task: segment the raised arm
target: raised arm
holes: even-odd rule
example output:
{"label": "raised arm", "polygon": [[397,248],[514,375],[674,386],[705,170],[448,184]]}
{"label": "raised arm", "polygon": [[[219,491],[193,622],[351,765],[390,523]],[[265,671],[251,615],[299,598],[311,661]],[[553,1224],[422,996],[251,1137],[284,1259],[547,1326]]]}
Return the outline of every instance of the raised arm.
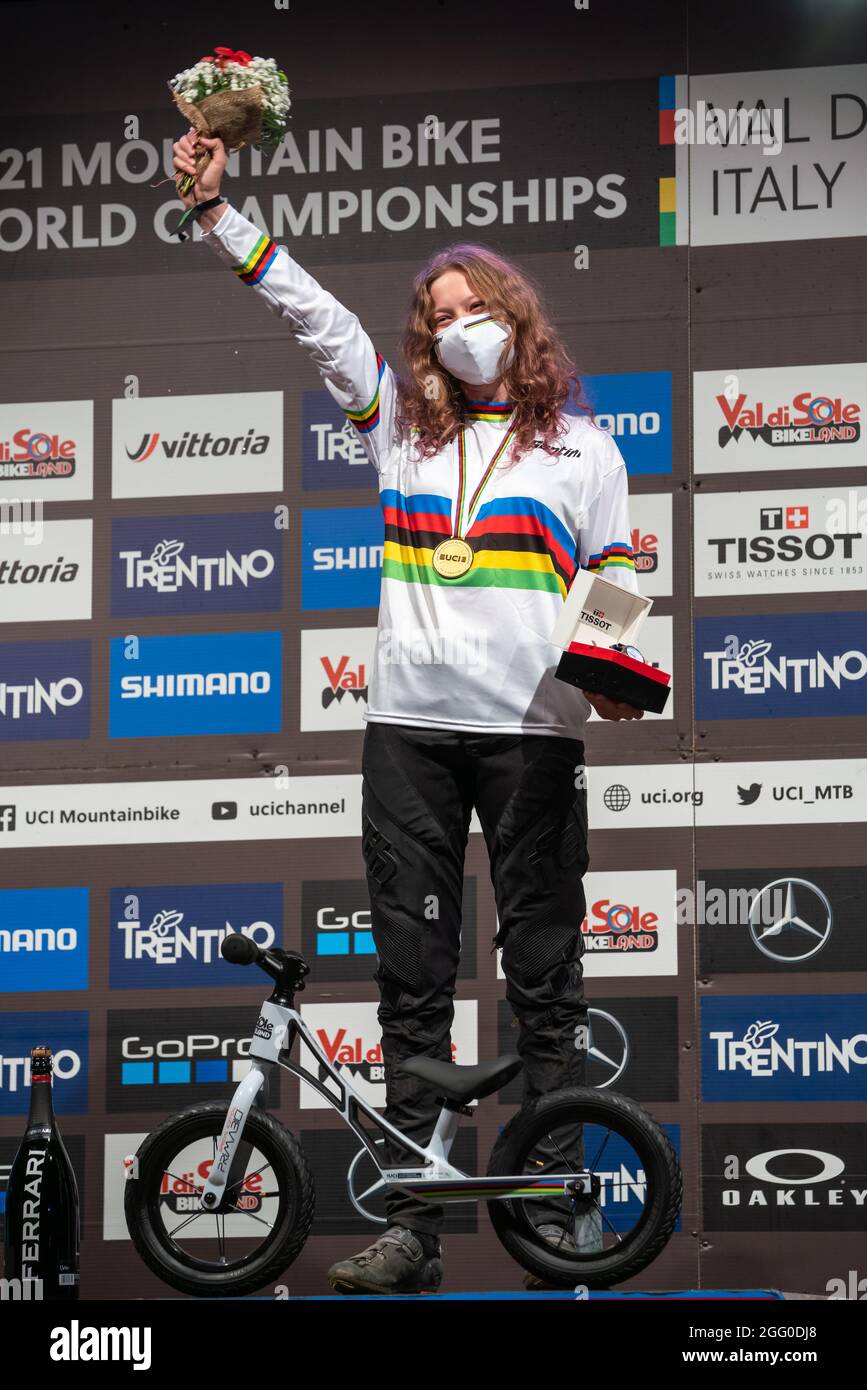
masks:
{"label": "raised arm", "polygon": [[[200,214],[201,241],[229,266],[241,281],[255,290],[270,311],[286,321],[291,333],[308,352],[323,377],[326,386],[355,429],[373,465],[379,470],[384,452],[391,440],[396,396],[395,375],[373,345],[357,316],[341,303],[283,249],[228,202]],[[195,194],[183,199],[186,205],[216,197],[225,164],[225,153],[221,141],[201,141],[212,150],[212,160],[196,185]],[[192,133],[175,144],[175,169],[194,172]]]}

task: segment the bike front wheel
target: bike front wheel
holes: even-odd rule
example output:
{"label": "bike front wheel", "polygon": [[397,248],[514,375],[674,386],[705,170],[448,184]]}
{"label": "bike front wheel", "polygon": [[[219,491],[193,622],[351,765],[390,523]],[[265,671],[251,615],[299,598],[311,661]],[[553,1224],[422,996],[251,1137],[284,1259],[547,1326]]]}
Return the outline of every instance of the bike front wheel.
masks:
{"label": "bike front wheel", "polygon": [[233,1163],[224,1201],[217,1213],[201,1210],[198,1199],[213,1163],[228,1109],[224,1103],[195,1104],[164,1121],[141,1144],[125,1186],[124,1205],[128,1231],[142,1260],[162,1281],[185,1293],[201,1296],[238,1296],[254,1292],[276,1279],[300,1253],[313,1222],[315,1196],[312,1174],[298,1140],[277,1120],[255,1107],[250,1110],[238,1148],[243,1151],[240,1164]]}
{"label": "bike front wheel", "polygon": [[564,1196],[562,1186],[543,1197],[518,1197],[488,1201],[488,1212],[497,1237],[511,1256],[531,1274],[556,1287],[606,1288],[635,1276],[660,1254],[676,1226],[682,1202],[682,1175],[676,1152],[667,1135],[643,1109],[627,1096],[588,1087],[574,1087],[543,1096],[513,1115],[496,1142],[488,1165],[488,1176],[523,1175],[539,1180],[547,1174],[591,1173],[592,1196]]}

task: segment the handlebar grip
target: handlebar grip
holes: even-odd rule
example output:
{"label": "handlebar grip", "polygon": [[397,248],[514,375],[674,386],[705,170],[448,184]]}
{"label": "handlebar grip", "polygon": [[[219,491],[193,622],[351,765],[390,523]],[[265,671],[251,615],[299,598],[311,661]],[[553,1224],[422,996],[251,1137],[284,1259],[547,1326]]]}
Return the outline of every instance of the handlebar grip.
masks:
{"label": "handlebar grip", "polygon": [[230,963],[240,965],[248,965],[258,962],[263,953],[259,947],[250,938],[237,933],[224,937],[220,947],[222,957]]}

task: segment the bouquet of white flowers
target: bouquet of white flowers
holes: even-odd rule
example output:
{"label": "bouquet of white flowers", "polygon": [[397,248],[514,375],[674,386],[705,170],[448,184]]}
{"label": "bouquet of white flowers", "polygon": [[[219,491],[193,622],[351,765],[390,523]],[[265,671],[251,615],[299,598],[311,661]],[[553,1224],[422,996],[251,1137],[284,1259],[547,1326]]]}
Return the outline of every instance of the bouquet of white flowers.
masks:
{"label": "bouquet of white flowers", "polygon": [[[210,138],[220,137],[229,153],[248,144],[259,147],[278,144],[285,133],[290,101],[287,76],[277,66],[275,60],[252,56],[243,51],[217,47],[213,56],[204,57],[192,67],[175,75],[168,84],[178,108],[200,135]],[[211,159],[210,152],[204,149],[196,154],[197,175],[177,174],[176,183],[179,194],[184,196],[192,189],[199,174]]]}

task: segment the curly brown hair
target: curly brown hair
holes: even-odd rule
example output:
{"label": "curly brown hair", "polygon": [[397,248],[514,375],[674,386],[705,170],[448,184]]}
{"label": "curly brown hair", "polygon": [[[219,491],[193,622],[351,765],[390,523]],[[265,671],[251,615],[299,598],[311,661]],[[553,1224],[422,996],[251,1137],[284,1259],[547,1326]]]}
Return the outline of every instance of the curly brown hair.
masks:
{"label": "curly brown hair", "polygon": [[414,279],[413,291],[401,344],[411,375],[400,380],[396,422],[406,438],[412,433],[422,459],[439,452],[468,422],[467,402],[458,382],[441,364],[435,354],[433,335],[434,306],[430,291],[432,283],[448,269],[462,272],[473,291],[485,302],[486,310],[510,327],[514,353],[514,358],[502,378],[507,400],[514,402],[516,433],[509,456],[516,461],[541,438],[543,450],[554,455],[554,444],[568,429],[560,411],[569,402],[578,413],[594,414],[583,396],[575,366],[545,314],[538,285],[525,272],[483,243],[455,243],[435,253]]}

